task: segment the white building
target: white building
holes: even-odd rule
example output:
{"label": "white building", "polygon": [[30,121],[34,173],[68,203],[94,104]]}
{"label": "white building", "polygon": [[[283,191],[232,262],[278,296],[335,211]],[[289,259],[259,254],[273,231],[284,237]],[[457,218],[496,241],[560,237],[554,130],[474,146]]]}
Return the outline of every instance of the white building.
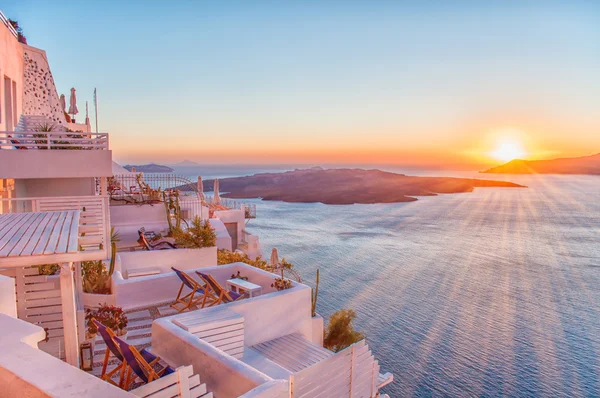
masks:
{"label": "white building", "polygon": [[[113,165],[108,133],[92,133],[87,125],[67,124],[44,51],[18,42],[14,31],[0,12],[0,162],[0,395],[39,397],[57,396],[118,397],[148,396],[263,397],[378,396],[380,387],[392,381],[392,375],[379,373],[379,365],[363,341],[335,354],[323,347],[323,319],[312,311],[311,287],[293,281],[282,291],[275,287],[277,275],[242,263],[217,266],[217,248],[239,249],[254,257],[260,253],[258,238],[246,232],[246,208],[216,210],[210,221],[217,233],[217,246],[198,249],[134,250],[118,252],[107,294],[85,293],[80,263],[111,258],[111,226],[120,231],[123,249],[141,249],[136,241],[140,227],[158,232],[168,229],[171,216],[160,199],[128,205],[129,198],[143,198],[148,193],[113,177]],[[102,360],[108,348],[100,337],[94,338],[94,368],[90,373],[79,369],[85,362],[79,347],[86,339],[85,310],[105,303],[124,308],[129,318],[125,343],[159,356],[161,366],[171,366],[176,372],[127,391],[97,377],[103,371]],[[179,314],[171,305],[180,291],[189,292],[171,266],[183,272],[203,289],[206,298],[213,292],[212,307],[197,302]],[[178,202],[185,220],[197,215],[206,219],[209,215],[203,201],[192,194]],[[250,297],[225,302],[230,289],[244,289]],[[42,275],[37,265],[60,264],[58,275]],[[107,371],[121,367],[121,361],[112,356]]]}

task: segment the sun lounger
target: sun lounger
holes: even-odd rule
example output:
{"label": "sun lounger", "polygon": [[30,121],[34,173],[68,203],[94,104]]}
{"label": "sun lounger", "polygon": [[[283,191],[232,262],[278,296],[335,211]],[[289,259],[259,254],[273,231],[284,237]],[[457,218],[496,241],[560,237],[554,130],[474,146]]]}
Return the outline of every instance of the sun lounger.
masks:
{"label": "sun lounger", "polygon": [[139,236],[138,243],[142,244],[148,251],[157,250],[176,249],[177,247],[173,244],[167,241],[161,240],[155,243],[151,243],[146,239],[145,232],[145,228],[142,227],[138,232]]}
{"label": "sun lounger", "polygon": [[113,337],[114,340],[123,356],[124,360],[122,368],[122,372],[126,371],[124,382],[121,386],[124,390],[128,390],[132,382],[138,377],[145,383],[149,383],[166,375],[173,373],[174,369],[169,366],[167,366],[158,371],[155,370],[155,367],[161,359],[146,351],[145,355],[140,352],[132,345],[117,337]]}
{"label": "sun lounger", "polygon": [[215,302],[211,305],[216,305],[222,303],[228,303],[240,300],[248,297],[246,293],[242,294],[236,293],[225,289],[210,275],[196,271],[196,273],[206,284],[207,289],[216,297]]}
{"label": "sun lounger", "polygon": [[[182,283],[175,300],[170,306],[180,312],[189,309],[193,306],[199,304],[202,309],[208,304],[210,307],[218,297],[212,295],[208,289],[200,284],[187,274],[173,267],[171,267],[182,282]],[[187,288],[191,290],[191,292],[182,296],[184,288]]]}
{"label": "sun lounger", "polygon": [[[123,355],[121,353],[120,349],[115,342],[116,335],[112,330],[95,319],[91,319],[97,328],[98,332],[104,341],[107,348],[104,359],[101,375],[100,374],[101,379],[106,381],[116,386],[121,386],[123,385],[126,366],[123,366]],[[115,368],[109,372],[106,372],[111,352],[122,364],[122,365]],[[152,360],[154,356],[144,349],[139,354],[148,360]],[[119,371],[121,371],[119,383],[114,382],[112,379]]]}

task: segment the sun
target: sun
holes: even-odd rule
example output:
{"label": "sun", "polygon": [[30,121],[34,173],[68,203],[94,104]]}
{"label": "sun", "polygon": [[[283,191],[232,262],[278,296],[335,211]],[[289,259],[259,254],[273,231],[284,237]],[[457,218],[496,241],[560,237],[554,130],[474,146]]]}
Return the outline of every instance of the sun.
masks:
{"label": "sun", "polygon": [[526,154],[520,142],[513,140],[503,140],[491,154],[491,156],[501,161],[507,162],[516,159],[521,158]]}

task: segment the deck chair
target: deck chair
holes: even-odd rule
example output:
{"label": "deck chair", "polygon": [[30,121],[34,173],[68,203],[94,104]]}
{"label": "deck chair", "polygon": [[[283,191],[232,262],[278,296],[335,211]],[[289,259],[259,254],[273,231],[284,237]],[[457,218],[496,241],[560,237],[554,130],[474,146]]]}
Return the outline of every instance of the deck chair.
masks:
{"label": "deck chair", "polygon": [[228,291],[221,286],[211,275],[202,273],[196,270],[196,274],[206,283],[206,286],[217,299],[211,305],[216,305],[222,303],[228,303],[236,301],[243,299],[247,297],[246,293],[241,294],[230,291]]}
{"label": "deck chair", "polygon": [[14,139],[12,135],[8,135],[9,138],[14,147],[19,150],[26,150],[29,148],[26,146],[22,146],[20,141],[16,139]]}
{"label": "deck chair", "polygon": [[[92,317],[92,321],[97,328],[98,332],[104,341],[107,347],[103,363],[102,371],[100,377],[102,379],[116,386],[121,386],[124,381],[125,370],[123,366],[123,356],[114,339],[117,337],[113,331]],[[116,358],[121,362],[121,366],[119,366],[108,372],[106,372],[111,353]],[[148,360],[152,360],[154,356],[144,349],[139,353]],[[116,383],[111,379],[121,370],[119,384]]]}
{"label": "deck chair", "polygon": [[[179,313],[190,308],[194,305],[198,305],[200,302],[200,307],[203,308],[208,304],[210,307],[217,298],[211,294],[210,290],[196,281],[187,274],[173,267],[170,268],[176,273],[182,283],[175,300],[170,306],[175,309]],[[192,291],[182,297],[183,290],[186,287]]]}
{"label": "deck chair", "polygon": [[148,251],[157,250],[176,249],[177,247],[173,244],[169,242],[165,241],[160,241],[155,243],[151,243],[146,239],[145,232],[145,228],[143,227],[137,231],[139,235],[138,243],[142,244]]}
{"label": "deck chair", "polygon": [[132,345],[115,336],[114,340],[118,346],[122,354],[124,359],[121,372],[126,373],[124,381],[120,386],[123,389],[128,391],[133,381],[138,377],[145,383],[149,383],[166,375],[173,373],[175,370],[169,366],[167,366],[158,371],[154,370],[161,358],[146,351],[145,355],[140,352]]}

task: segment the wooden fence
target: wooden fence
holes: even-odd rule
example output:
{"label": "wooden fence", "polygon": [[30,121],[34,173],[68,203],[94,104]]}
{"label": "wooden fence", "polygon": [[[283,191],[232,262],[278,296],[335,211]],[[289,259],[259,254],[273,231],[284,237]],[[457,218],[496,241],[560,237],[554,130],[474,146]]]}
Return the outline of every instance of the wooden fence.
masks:
{"label": "wooden fence", "polygon": [[207,391],[206,384],[201,384],[198,374],[193,375],[193,368],[191,365],[177,368],[175,372],[169,375],[164,376],[159,379],[130,391],[133,394],[139,397],[150,398],[170,398],[174,397],[189,398],[213,398],[213,394]]}
{"label": "wooden fence", "polygon": [[377,386],[379,374],[379,365],[364,341],[360,341],[328,358],[323,360],[312,366],[298,372],[290,376],[290,397],[296,398],[345,397],[375,397],[377,393]]}

